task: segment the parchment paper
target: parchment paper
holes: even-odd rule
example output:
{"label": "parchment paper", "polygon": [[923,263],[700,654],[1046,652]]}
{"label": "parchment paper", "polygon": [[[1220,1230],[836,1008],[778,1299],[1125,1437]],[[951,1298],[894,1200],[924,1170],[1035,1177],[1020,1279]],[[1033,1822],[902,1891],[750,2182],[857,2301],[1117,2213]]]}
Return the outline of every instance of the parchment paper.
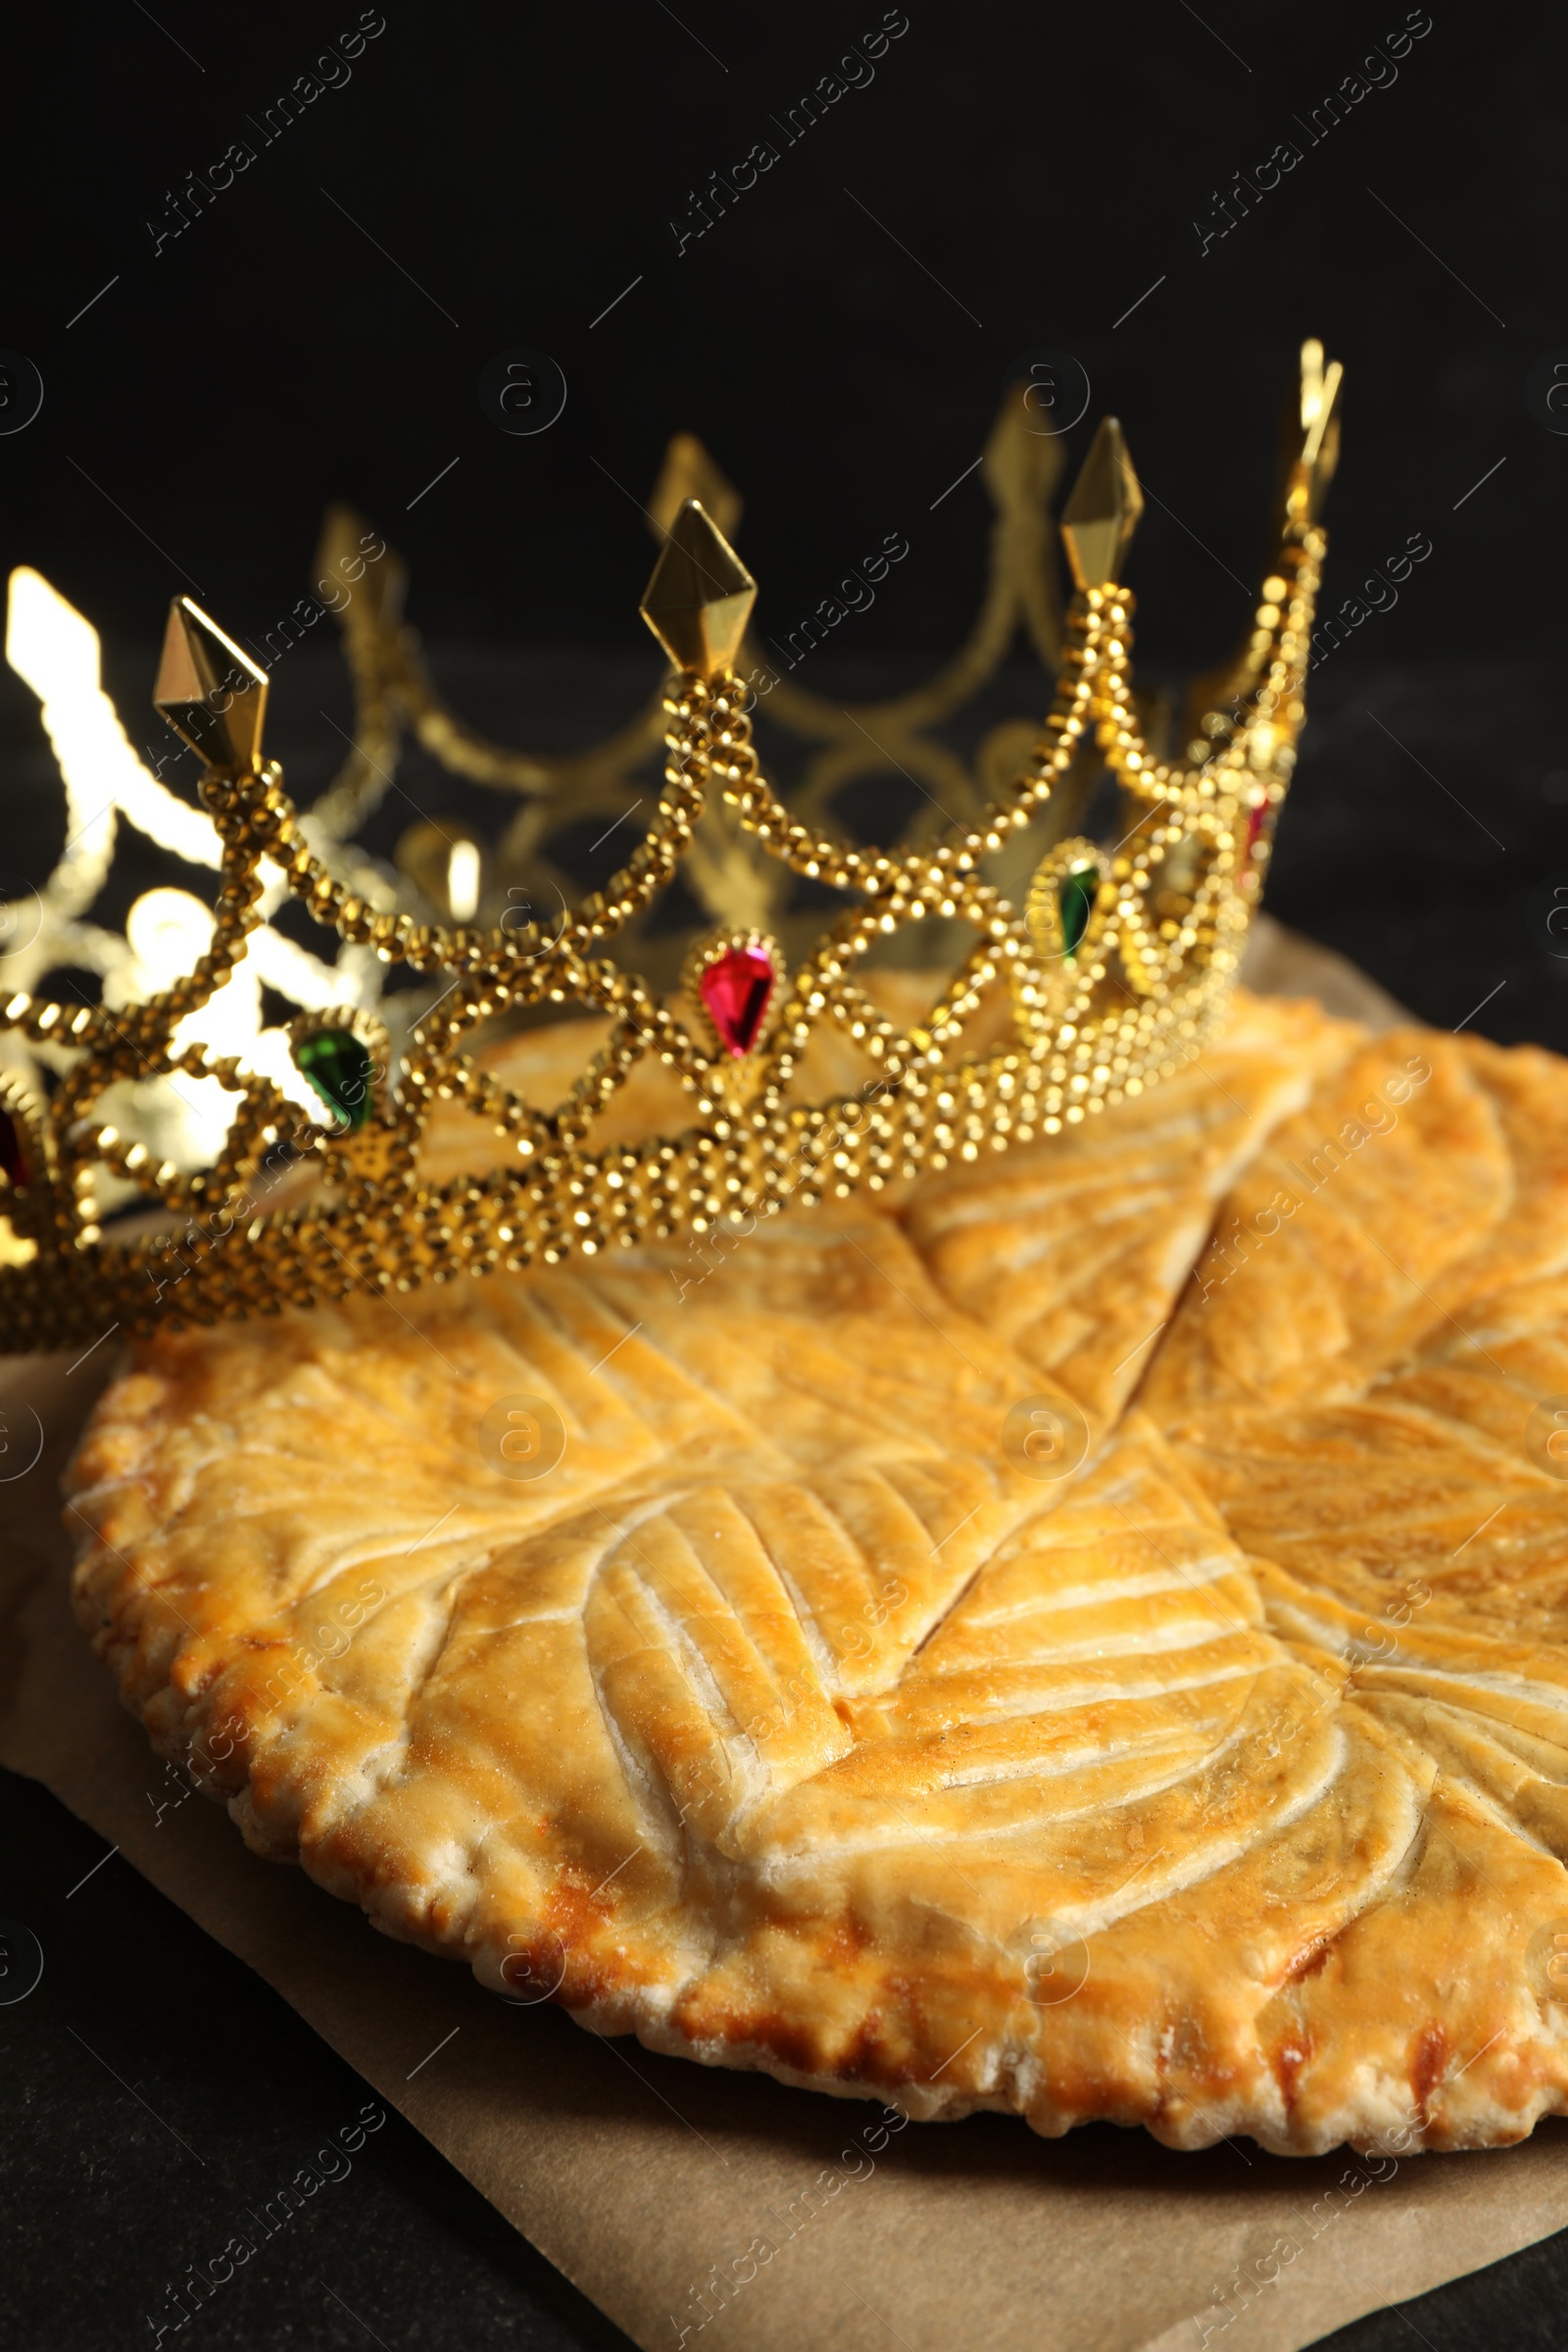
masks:
{"label": "parchment paper", "polygon": [[[903,2128],[872,2104],[791,2091],[763,2078],[710,2071],[589,2035],[553,2008],[504,2005],[458,1968],[386,1941],[298,1872],[253,1858],[223,1814],[194,1795],[156,1816],[155,1801],[177,1794],[69,1616],[57,1479],[87,1407],[113,1368],[108,1348],[89,1358],[14,1359],[0,1366],[0,1411],[10,1451],[0,1457],[0,1762],[40,1780],[227,1948],[248,1962],[587,2294],[651,2352],[709,2338],[712,2352],[794,2352],[812,2343],[852,2352],[1072,2349],[1076,2352],[1291,2352],[1368,2310],[1426,2290],[1568,2225],[1568,2126],[1548,2122],[1520,2149],[1474,2155],[1281,2160],[1248,2144],[1178,2156],[1138,2132],[1097,2127],[1046,2143],[1013,2118]],[[1266,927],[1248,976],[1257,985],[1310,994],[1383,1025],[1397,1009],[1347,963]],[[40,1458],[16,1475],[42,1430]]]}

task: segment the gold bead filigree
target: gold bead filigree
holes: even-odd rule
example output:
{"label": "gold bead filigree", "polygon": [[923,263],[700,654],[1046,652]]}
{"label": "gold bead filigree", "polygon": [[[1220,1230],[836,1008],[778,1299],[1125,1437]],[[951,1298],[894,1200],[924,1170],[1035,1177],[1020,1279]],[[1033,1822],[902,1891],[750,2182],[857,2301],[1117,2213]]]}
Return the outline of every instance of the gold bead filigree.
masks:
{"label": "gold bead filigree", "polygon": [[[186,976],[141,1004],[70,1007],[19,994],[0,1008],[0,1026],[64,1051],[51,1098],[0,1081],[0,1109],[18,1146],[0,1189],[0,1346],[21,1350],[322,1301],[364,1285],[393,1297],[419,1284],[594,1254],[850,1195],[1068,1129],[1156,1083],[1199,1052],[1224,1010],[1294,761],[1324,535],[1316,517],[1337,448],[1338,374],[1307,347],[1300,449],[1289,472],[1281,545],[1241,657],[1209,689],[1183,761],[1155,757],[1139,726],[1130,668],[1135,599],[1117,578],[1142,500],[1118,428],[1103,426],[1062,522],[1076,579],[1054,705],[1019,774],[974,817],[902,851],[852,848],[793,814],[766,780],[751,736],[750,695],[733,674],[756,586],[713,521],[692,498],[675,514],[643,612],[681,666],[665,687],[663,787],[650,824],[615,873],[554,925],[429,924],[387,905],[373,868],[334,872],[259,747],[266,677],[186,599],[175,600],[160,676],[158,702],[209,763],[200,792],[223,847],[212,944]],[[225,1056],[172,1039],[232,973],[276,876],[311,914],[344,939],[447,985],[393,1057],[379,1025],[351,1008],[302,1017],[291,1033],[302,1069],[323,1038],[368,1091],[327,1129],[306,1125],[275,1086]],[[843,911],[804,957],[753,927],[710,932],[667,1001],[606,952],[667,886],[716,822],[718,836],[844,895]],[[217,1079],[239,1102],[215,1165],[187,1175],[122,1138],[97,1108],[109,1085],[157,1073]],[[608,1016],[609,1033],[559,1104],[541,1110],[473,1057],[474,1035],[497,1016],[569,1004]],[[985,870],[1096,755],[1121,792],[1112,846],[1071,835],[1041,856],[1021,914]],[[967,926],[974,940],[919,1022],[901,1028],[866,985],[868,958],[888,935],[931,919]],[[595,1147],[596,1122],[640,1063],[653,1058],[686,1091],[691,1118],[678,1132]],[[432,1111],[461,1102],[508,1144],[508,1165],[437,1185],[421,1174],[420,1150]],[[774,975],[763,1012],[739,1051],[701,1006],[704,972],[737,951],[767,957]],[[806,1054],[828,1027],[864,1054],[866,1083],[820,1101],[800,1091]],[[99,1170],[158,1200],[174,1223],[153,1235],[105,1237]],[[1009,1018],[994,1044],[965,1047],[973,1016],[1002,1003]]]}

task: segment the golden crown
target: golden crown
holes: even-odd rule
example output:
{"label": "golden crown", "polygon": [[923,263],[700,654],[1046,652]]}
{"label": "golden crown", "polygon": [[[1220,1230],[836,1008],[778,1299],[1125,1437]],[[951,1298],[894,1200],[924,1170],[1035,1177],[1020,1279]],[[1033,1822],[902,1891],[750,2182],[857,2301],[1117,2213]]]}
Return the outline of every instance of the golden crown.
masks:
{"label": "golden crown", "polygon": [[[205,764],[194,808],[137,760],[99,683],[95,633],[34,571],[12,575],[7,656],[39,694],[66,784],[70,840],[50,882],[0,904],[0,1348],[38,1349],[417,1285],[669,1237],[740,1230],[790,1201],[842,1198],[1064,1129],[1151,1086],[1197,1054],[1224,1008],[1294,764],[1324,539],[1318,516],[1337,455],[1341,369],[1308,342],[1289,421],[1277,556],[1238,654],[1194,692],[1185,727],[1135,696],[1129,663],[1134,598],[1119,578],[1144,500],[1115,419],[1102,421],[1059,521],[1075,590],[1062,615],[1047,560],[1046,507],[1062,456],[1026,387],[1010,392],[980,463],[998,514],[986,602],[968,645],[936,678],[903,699],[848,710],[805,693],[747,639],[757,586],[729,543],[740,499],[689,436],[672,443],[650,512],[663,544],[640,610],[674,667],[654,708],[593,752],[550,760],[483,742],[440,703],[401,614],[404,569],[384,541],[342,509],[328,515],[316,600],[295,607],[294,636],[330,609],[341,620],[358,705],[350,758],[314,809],[297,812],[261,746],[269,671],[184,596],[172,602],[154,704]],[[412,826],[392,872],[354,841],[411,732],[452,771],[519,799],[499,850],[449,819]],[[933,732],[993,676],[1020,623],[1058,676],[1045,724],[993,728],[971,772]],[[157,889],[135,903],[122,939],[88,920],[122,815],[181,858],[219,870],[216,904]],[[550,821],[613,814],[611,832],[648,804],[634,771],[662,734],[662,790],[613,878],[568,906]],[[824,831],[815,813],[849,779],[895,768],[928,803],[894,848],[858,848]],[[540,1107],[505,1075],[516,1033],[575,1005],[600,1021],[562,1101]],[[762,774],[751,716],[762,710],[819,745],[802,791],[787,806]],[[657,902],[678,875],[710,921],[676,968]],[[839,894],[844,907],[819,938],[787,901],[793,875]],[[271,921],[290,894],[338,941],[328,963]],[[42,1001],[32,986],[63,967],[102,974],[101,1003]],[[1118,798],[1105,846],[1088,834],[1090,802],[1108,775]],[[286,1026],[262,1025],[264,985],[302,1007]],[[443,1181],[461,1113],[476,1148]],[[1184,756],[1156,757],[1145,733],[1185,741]]]}

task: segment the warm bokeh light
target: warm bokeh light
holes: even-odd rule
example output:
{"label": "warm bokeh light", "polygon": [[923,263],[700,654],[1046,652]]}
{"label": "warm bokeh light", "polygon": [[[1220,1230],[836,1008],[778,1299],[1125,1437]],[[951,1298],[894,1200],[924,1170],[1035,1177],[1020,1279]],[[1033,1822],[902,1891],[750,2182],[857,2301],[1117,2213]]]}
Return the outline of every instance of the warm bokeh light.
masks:
{"label": "warm bokeh light", "polygon": [[[59,865],[40,893],[46,925],[16,984],[32,985],[53,962],[86,964],[102,972],[104,1001],[111,1007],[146,1001],[190,971],[212,943],[214,917],[191,892],[166,887],[147,891],[130,906],[124,939],[77,919],[90,906],[112,862],[119,815],[188,864],[217,869],[220,845],[211,818],[171,792],[138,759],[101,683],[100,638],[89,622],[35,570],[22,565],[10,575],[6,646],[7,661],[38,696],[67,794],[67,842]],[[174,1049],[200,1043],[271,1080],[284,1095],[320,1121],[324,1106],[295,1066],[284,1029],[262,1024],[263,984],[309,1010],[362,1003],[364,974],[327,963],[263,923],[251,934],[243,959],[208,1003],[177,1024]],[[212,1080],[184,1077],[120,1084],[110,1089],[101,1107],[122,1131],[142,1135],[160,1156],[192,1168],[213,1158],[231,1120],[236,1100]],[[282,875],[269,865],[263,912],[270,915],[285,895]],[[460,877],[477,906],[477,852]]]}

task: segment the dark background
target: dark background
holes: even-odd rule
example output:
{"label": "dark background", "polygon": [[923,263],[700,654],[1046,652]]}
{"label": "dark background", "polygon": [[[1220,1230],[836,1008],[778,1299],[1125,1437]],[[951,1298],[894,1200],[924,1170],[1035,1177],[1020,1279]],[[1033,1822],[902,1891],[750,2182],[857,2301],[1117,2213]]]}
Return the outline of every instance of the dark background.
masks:
{"label": "dark background", "polygon": [[[1074,461],[1102,410],[1119,412],[1152,495],[1132,560],[1145,676],[1207,665],[1231,644],[1262,558],[1279,411],[1302,333],[1319,332],[1348,368],[1344,459],[1331,502],[1330,608],[1419,532],[1434,553],[1323,667],[1270,892],[1274,911],[1350,953],[1429,1019],[1495,1034],[1568,1045],[1568,990],[1544,924],[1568,827],[1568,767],[1553,692],[1568,451],[1526,380],[1568,345],[1562,265],[1568,210],[1559,109],[1568,40],[1560,15],[1446,10],[1314,145],[1312,111],[1407,21],[1400,6],[1319,14],[1174,0],[1114,10],[912,4],[907,31],[792,146],[775,124],[884,14],[879,6],[739,11],[640,0],[549,11],[401,7],[290,126],[264,144],[266,110],[360,20],[354,6],[279,13],[88,3],[46,35],[0,158],[8,253],[0,341],[32,357],[46,384],[37,421],[0,444],[0,553],[40,566],[111,638],[134,739],[155,732],[144,703],[169,594],[196,584],[229,631],[259,640],[303,594],[324,502],[349,497],[404,549],[438,679],[465,651],[501,689],[482,719],[522,744],[592,741],[659,672],[634,608],[651,559],[641,502],[671,431],[697,430],[748,497],[740,548],[761,583],[760,629],[789,630],[889,530],[908,536],[911,554],[812,674],[824,686],[848,659],[858,688],[908,680],[959,638],[978,596],[989,509],[977,476],[935,503],[977,455],[1014,358],[1043,344],[1076,355],[1094,387]],[[485,362],[519,344],[554,355],[569,387],[560,422],[531,439],[499,432],[476,397]],[[695,193],[767,137],[780,160],[679,253]],[[1291,139],[1302,161],[1200,251],[1220,192]],[[523,646],[616,654],[619,702],[518,660]],[[297,660],[276,680],[274,747],[289,753],[295,707],[329,765],[315,676]],[[241,138],[256,159],[175,235],[173,198]],[[0,740],[27,775],[37,739],[32,696],[3,672]]]}
{"label": "dark background", "polygon": [[[221,11],[123,0],[32,15],[29,72],[11,56],[0,340],[42,371],[42,414],[0,443],[0,558],[36,564],[107,634],[110,678],[138,745],[166,600],[188,588],[234,633],[261,636],[306,589],[321,507],[351,498],[412,560],[412,606],[439,679],[479,679],[493,706],[467,714],[514,741],[561,748],[603,735],[659,674],[635,610],[652,553],[640,508],[671,432],[697,430],[748,497],[739,546],[761,585],[760,627],[788,629],[890,530],[911,553],[823,669],[869,686],[915,677],[962,635],[980,588],[988,507],[977,477],[939,497],[977,456],[1015,356],[1043,345],[1076,355],[1094,387],[1073,458],[1102,411],[1120,414],[1151,497],[1132,561],[1145,674],[1173,678],[1227,649],[1263,557],[1278,414],[1304,332],[1347,363],[1344,458],[1330,507],[1329,610],[1417,532],[1434,553],[1314,677],[1303,758],[1270,881],[1274,911],[1351,955],[1428,1020],[1568,1047],[1568,988],[1544,920],[1568,858],[1568,763],[1557,693],[1568,451],[1541,401],[1541,374],[1567,346],[1563,20],[1433,6],[1430,32],[1315,145],[1299,121],[1407,19],[1400,6],[1318,14],[1217,0],[1107,11],[908,0],[908,29],[795,146],[772,124],[882,18],[882,9],[718,10],[710,0],[520,10],[385,5],[385,27],[270,145],[251,123],[358,20],[358,10]],[[176,2196],[153,2125],[65,2030],[72,2020],[243,2186],[366,2095],[300,2022],[117,1861],[100,1874],[91,1920],[63,1901],[100,1842],[24,1783],[0,1783],[7,1911],[32,1922],[52,1955],[40,1992],[0,2017],[14,2343],[72,2347],[140,2340]],[[618,2341],[397,2118],[299,2272],[235,2290],[198,2330],[213,2345]],[[1568,2260],[1554,2243],[1336,2339],[1358,2348],[1550,2342]],[[0,825],[24,870],[52,862],[55,787],[30,693],[0,671]],[[480,369],[514,345],[553,354],[568,383],[560,422],[532,439],[503,435],[479,409]],[[315,715],[325,653],[311,647],[276,681],[295,790],[333,764]],[[694,192],[768,137],[779,163],[680,254]],[[1289,138],[1302,162],[1201,253],[1217,193]],[[241,138],[256,160],[176,236],[170,199]]]}
{"label": "dark background", "polygon": [[[946,648],[965,620],[979,577],[985,499],[977,483],[927,510],[980,449],[1013,357],[1040,343],[1075,352],[1095,386],[1078,452],[1103,410],[1118,412],[1152,489],[1135,559],[1147,646],[1158,661],[1203,663],[1228,642],[1262,549],[1278,410],[1303,333],[1318,332],[1348,368],[1345,458],[1332,508],[1341,591],[1420,528],[1435,539],[1435,562],[1377,631],[1376,659],[1549,656],[1561,625],[1553,571],[1568,454],[1527,415],[1526,371],[1560,340],[1567,209],[1557,104],[1568,48],[1560,22],[1437,9],[1430,33],[1314,148],[1298,122],[1407,12],[1397,4],[1307,17],[1280,7],[1115,8],[912,6],[908,32],[792,148],[772,125],[883,13],[880,6],[751,11],[645,0],[549,11],[387,5],[385,32],[270,147],[250,125],[359,12],[205,10],[115,4],[72,10],[72,40],[7,127],[7,340],[34,358],[48,385],[39,421],[1,453],[6,539],[110,629],[147,632],[187,570],[233,628],[265,629],[302,590],[321,506],[347,496],[397,538],[414,564],[417,616],[430,635],[635,645],[648,544],[638,511],[669,433],[699,432],[749,498],[743,548],[774,618],[809,608],[866,543],[903,528],[914,554],[863,631],[889,647]],[[475,384],[488,358],[516,343],[553,353],[570,387],[560,424],[532,440],[506,437],[480,415]],[[763,136],[781,159],[678,258],[670,220]],[[1199,253],[1215,192],[1294,137],[1304,158],[1234,231]],[[241,137],[257,160],[153,257],[169,197]],[[1507,467],[1454,515],[1453,505],[1501,457]],[[462,464],[408,515],[406,505],[456,456]]]}

